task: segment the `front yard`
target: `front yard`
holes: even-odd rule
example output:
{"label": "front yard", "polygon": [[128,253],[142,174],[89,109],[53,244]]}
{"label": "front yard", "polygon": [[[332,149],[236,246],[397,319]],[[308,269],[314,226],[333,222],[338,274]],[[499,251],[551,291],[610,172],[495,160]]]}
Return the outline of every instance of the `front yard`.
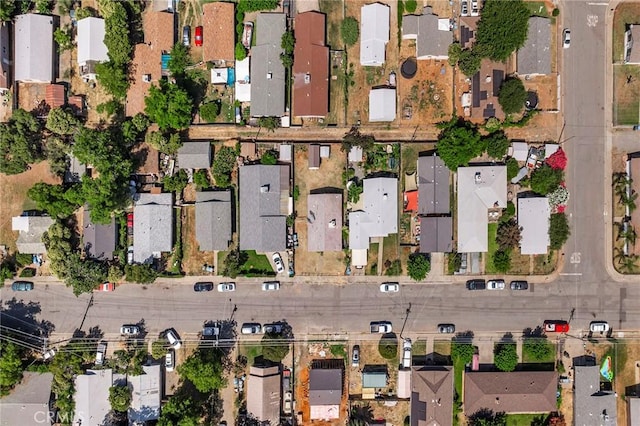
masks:
{"label": "front yard", "polygon": [[640,66],[634,65],[614,65],[614,95],[613,112],[615,125],[634,125],[640,123]]}

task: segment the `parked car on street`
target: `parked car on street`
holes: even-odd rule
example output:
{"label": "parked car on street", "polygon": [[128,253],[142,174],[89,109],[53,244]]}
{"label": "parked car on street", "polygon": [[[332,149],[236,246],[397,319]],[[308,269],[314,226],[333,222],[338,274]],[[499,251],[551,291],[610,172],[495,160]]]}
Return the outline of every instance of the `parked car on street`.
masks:
{"label": "parked car on street", "polygon": [[610,328],[608,323],[605,321],[594,321],[590,323],[590,331],[593,333],[597,332],[599,333],[603,333],[608,332]]}
{"label": "parked car on street", "polygon": [[241,334],[257,334],[261,333],[262,329],[261,325],[258,323],[244,323],[241,328]]}
{"label": "parked car on street", "polygon": [[384,293],[394,293],[399,291],[399,283],[395,282],[386,282],[380,285],[380,291]]}
{"label": "parked car on street", "polygon": [[455,325],[453,324],[439,324],[437,327],[439,333],[444,334],[451,334],[455,332]]}
{"label": "parked car on street", "polygon": [[566,28],[563,31],[563,48],[565,48],[565,49],[570,47],[571,39],[571,34],[570,29]]}
{"label": "parked car on street", "polygon": [[134,324],[126,324],[122,326],[121,325],[120,332],[121,335],[130,336],[138,335],[140,332],[140,327]]}
{"label": "parked car on street", "polygon": [[278,334],[282,333],[283,329],[282,324],[276,323],[272,323],[274,324],[265,324],[263,327],[265,335],[267,333],[274,334]]}
{"label": "parked car on street", "polygon": [[486,284],[485,280],[479,279],[475,279],[471,280],[466,281],[466,288],[469,290],[483,290],[486,288]]}
{"label": "parked car on street", "polygon": [[186,46],[190,46],[190,26],[184,26],[183,29],[183,44]]}
{"label": "parked car on street", "polygon": [[262,284],[262,291],[276,291],[280,289],[280,282],[278,281],[267,281]]}
{"label": "parked car on street", "polygon": [[34,284],[33,282],[25,281],[16,281],[12,283],[12,290],[15,291],[30,291],[34,289]]}
{"label": "parked car on street", "polygon": [[393,332],[392,331],[392,323],[388,321],[375,321],[370,323],[370,332],[373,333],[384,334]]}
{"label": "parked car on street", "polygon": [[171,372],[174,371],[175,365],[175,350],[173,349],[168,349],[168,350],[165,356],[165,368],[167,372]]}
{"label": "parked car on street", "polygon": [[354,345],[352,351],[352,367],[357,367],[359,366],[360,356],[360,349],[359,345]]}
{"label": "parked car on street", "polygon": [[412,343],[410,339],[404,339],[403,346],[403,351],[402,366],[405,368],[409,368],[411,367],[412,355]]}
{"label": "parked car on street", "polygon": [[174,349],[179,349],[181,346],[181,342],[175,330],[171,329],[167,329],[165,333],[165,336],[169,342],[170,346]]}
{"label": "parked car on street", "polygon": [[194,291],[197,292],[205,292],[212,291],[215,285],[211,282],[198,282],[194,284]]}
{"label": "parked car on street", "polygon": [[194,41],[195,46],[202,46],[203,42],[203,27],[201,26],[197,26],[195,30],[195,34]]}
{"label": "parked car on street", "polygon": [[220,292],[231,292],[235,291],[236,287],[236,286],[234,282],[223,282],[219,284],[218,283],[217,291]]}
{"label": "parked car on street", "polygon": [[570,328],[568,322],[563,320],[547,320],[543,322],[544,332],[548,332],[567,333]]}
{"label": "parked car on street", "polygon": [[276,270],[278,274],[284,272],[285,268],[284,269],[284,264],[281,256],[280,253],[276,252],[272,254],[272,258],[275,265],[276,266]]}
{"label": "parked car on street", "polygon": [[528,290],[528,282],[526,281],[511,281],[510,286],[511,290]]}
{"label": "parked car on street", "polygon": [[103,365],[106,353],[107,346],[105,342],[100,342],[97,347],[96,357],[95,362],[96,365]]}
{"label": "parked car on street", "polygon": [[461,5],[461,16],[467,16],[469,15],[468,2],[467,0],[462,0]]}
{"label": "parked car on street", "polygon": [[505,281],[501,279],[494,279],[496,280],[491,280],[487,281],[487,289],[490,290],[503,290],[505,287]]}
{"label": "parked car on street", "polygon": [[108,282],[104,282],[104,283],[97,285],[94,289],[94,290],[102,292],[109,292],[114,291],[116,286],[115,283]]}

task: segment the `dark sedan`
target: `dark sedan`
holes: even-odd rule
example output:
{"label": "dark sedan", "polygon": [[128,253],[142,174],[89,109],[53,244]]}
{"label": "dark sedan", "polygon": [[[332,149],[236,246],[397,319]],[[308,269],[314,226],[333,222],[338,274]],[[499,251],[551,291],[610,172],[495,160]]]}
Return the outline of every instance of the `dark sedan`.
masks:
{"label": "dark sedan", "polygon": [[466,288],[469,290],[485,290],[486,288],[486,284],[485,280],[477,279],[473,279],[475,280],[468,280],[466,284]]}
{"label": "dark sedan", "polygon": [[211,291],[213,290],[214,286],[215,285],[211,282],[196,282],[194,286],[194,291],[198,292]]}
{"label": "dark sedan", "polygon": [[528,290],[528,282],[526,281],[512,281],[510,284],[511,291],[512,290]]}

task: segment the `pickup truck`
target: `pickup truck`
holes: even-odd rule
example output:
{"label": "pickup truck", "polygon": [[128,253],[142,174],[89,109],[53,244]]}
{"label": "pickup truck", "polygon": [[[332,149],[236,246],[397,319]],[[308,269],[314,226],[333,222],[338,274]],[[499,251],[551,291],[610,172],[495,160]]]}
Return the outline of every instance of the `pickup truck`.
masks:
{"label": "pickup truck", "polygon": [[384,334],[392,332],[392,323],[388,321],[381,321],[377,322],[371,322],[370,325],[370,331],[371,333],[375,333]]}

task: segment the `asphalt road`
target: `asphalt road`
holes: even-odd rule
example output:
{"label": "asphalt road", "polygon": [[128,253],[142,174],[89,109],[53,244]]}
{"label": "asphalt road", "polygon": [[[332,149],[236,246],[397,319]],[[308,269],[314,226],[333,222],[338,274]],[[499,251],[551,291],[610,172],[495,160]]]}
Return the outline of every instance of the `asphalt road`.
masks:
{"label": "asphalt road", "polygon": [[150,286],[124,285],[112,293],[94,294],[93,305],[88,308],[89,296],[75,297],[70,290],[59,284],[38,284],[32,293],[14,293],[5,287],[0,293],[4,306],[2,325],[24,322],[21,318],[29,308],[12,302],[14,295],[36,303],[33,317],[54,323],[56,333],[64,336],[82,325],[82,331],[97,325],[108,336],[116,337],[119,327],[124,323],[143,321],[150,335],[172,326],[184,336],[195,336],[204,321],[232,318],[239,323],[253,321],[263,323],[285,319],[292,325],[296,336],[327,336],[368,335],[369,321],[390,320],[398,333],[409,310],[404,335],[434,334],[437,323],[454,322],[458,331],[471,330],[477,333],[492,332],[497,336],[505,332],[520,333],[524,328],[538,326],[546,319],[571,319],[573,333],[588,328],[588,323],[595,319],[607,320],[617,330],[640,329],[639,287],[635,285],[615,282],[608,276],[605,264],[605,218],[608,213],[604,197],[606,139],[605,112],[605,74],[606,68],[605,19],[610,7],[579,1],[567,1],[561,9],[565,27],[572,29],[572,43],[570,49],[561,49],[563,108],[566,121],[561,140],[569,158],[566,182],[571,194],[568,210],[572,233],[564,251],[564,266],[558,278],[552,283],[537,283],[527,292],[497,291],[467,291],[462,284],[440,283],[404,284],[398,294],[381,294],[376,283],[337,284],[330,278],[318,278],[317,283],[284,283],[279,292],[263,293],[255,280],[239,282],[236,293],[195,293],[187,281],[161,280]]}

